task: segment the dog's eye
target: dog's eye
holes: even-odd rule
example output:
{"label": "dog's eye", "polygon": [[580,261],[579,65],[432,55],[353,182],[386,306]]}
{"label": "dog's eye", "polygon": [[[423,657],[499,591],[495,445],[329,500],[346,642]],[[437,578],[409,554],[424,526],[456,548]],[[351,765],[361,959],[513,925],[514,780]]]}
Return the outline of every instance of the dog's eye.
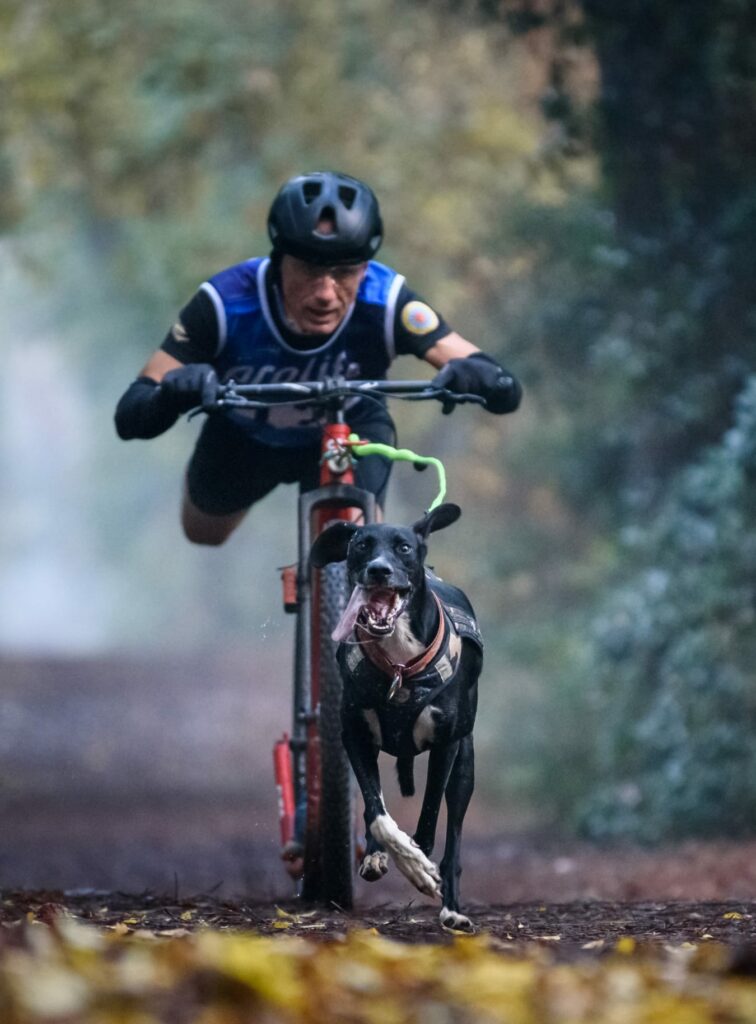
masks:
{"label": "dog's eye", "polygon": [[401,542],[398,546],[399,553],[404,554],[408,554],[412,552],[412,546],[407,542]]}
{"label": "dog's eye", "polygon": [[357,551],[364,551],[368,549],[369,544],[366,539],[362,539],[354,541],[354,549]]}

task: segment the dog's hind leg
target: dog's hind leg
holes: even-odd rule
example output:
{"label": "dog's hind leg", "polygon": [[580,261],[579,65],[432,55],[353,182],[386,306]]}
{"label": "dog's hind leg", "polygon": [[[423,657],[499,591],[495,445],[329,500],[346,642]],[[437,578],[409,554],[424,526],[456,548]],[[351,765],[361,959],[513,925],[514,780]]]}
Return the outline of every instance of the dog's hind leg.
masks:
{"label": "dog's hind leg", "polygon": [[413,838],[425,855],[429,857],[433,849],[440,806],[458,750],[458,743],[430,748],[425,792],[416,830]]}
{"label": "dog's hind leg", "polygon": [[474,787],[474,751],[472,733],[459,740],[459,747],[446,788],[447,820],[446,843],[441,866],[443,906],[440,915],[441,925],[448,929],[470,932],[475,930],[471,920],[459,912],[459,879],[461,872],[460,856],[462,825]]}

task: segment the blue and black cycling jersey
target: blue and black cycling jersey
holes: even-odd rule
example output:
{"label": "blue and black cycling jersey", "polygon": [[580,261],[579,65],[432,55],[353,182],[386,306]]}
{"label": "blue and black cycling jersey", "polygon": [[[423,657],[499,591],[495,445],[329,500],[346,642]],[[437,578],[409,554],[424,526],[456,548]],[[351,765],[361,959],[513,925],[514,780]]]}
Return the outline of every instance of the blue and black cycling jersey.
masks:
{"label": "blue and black cycling jersey", "polygon": [[[355,300],[337,329],[330,336],[302,336],[286,325],[270,258],[255,258],[228,268],[206,281],[185,308],[164,341],[161,348],[182,363],[207,362],[215,367],[222,381],[232,379],[239,383],[278,383],[342,376],[353,379],[383,379],[396,354],[412,353],[419,357],[451,331],[442,318],[407,287],[404,278],[391,268],[375,261],[369,262]],[[246,433],[261,443],[293,447],[310,443],[319,435],[320,412],[288,406],[257,411],[230,410],[228,415],[243,427]],[[348,416],[355,421],[365,414],[365,399],[355,399]]]}

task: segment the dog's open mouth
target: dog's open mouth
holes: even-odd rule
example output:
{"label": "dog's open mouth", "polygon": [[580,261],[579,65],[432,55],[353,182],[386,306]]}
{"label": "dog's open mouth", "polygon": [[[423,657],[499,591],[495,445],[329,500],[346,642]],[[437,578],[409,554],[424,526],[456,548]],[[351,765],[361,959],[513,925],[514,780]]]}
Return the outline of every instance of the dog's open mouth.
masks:
{"label": "dog's open mouth", "polygon": [[377,636],[387,636],[393,632],[398,618],[406,606],[408,591],[396,589],[373,587],[364,591],[367,597],[366,602],[359,613],[357,621],[371,634]]}
{"label": "dog's open mouth", "polygon": [[343,615],[332,634],[332,639],[337,642],[345,641],[357,623],[371,635],[378,638],[389,636],[393,632],[399,617],[405,609],[409,595],[409,590],[383,587],[374,587],[366,588],[358,585],[354,589]]}

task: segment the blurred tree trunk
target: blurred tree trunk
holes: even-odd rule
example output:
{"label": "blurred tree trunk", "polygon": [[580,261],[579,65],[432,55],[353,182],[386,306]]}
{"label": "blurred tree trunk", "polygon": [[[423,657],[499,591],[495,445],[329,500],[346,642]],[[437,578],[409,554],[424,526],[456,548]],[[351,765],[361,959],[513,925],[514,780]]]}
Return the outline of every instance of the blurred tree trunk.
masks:
{"label": "blurred tree trunk", "polygon": [[715,219],[732,193],[724,136],[726,125],[721,85],[715,77],[727,70],[719,65],[717,50],[722,44],[723,14],[742,6],[708,0],[688,0],[683,4],[660,4],[654,0],[582,0],[601,71],[601,153],[606,175],[614,193],[614,203],[620,227],[649,236],[667,232],[681,216],[701,226]]}

